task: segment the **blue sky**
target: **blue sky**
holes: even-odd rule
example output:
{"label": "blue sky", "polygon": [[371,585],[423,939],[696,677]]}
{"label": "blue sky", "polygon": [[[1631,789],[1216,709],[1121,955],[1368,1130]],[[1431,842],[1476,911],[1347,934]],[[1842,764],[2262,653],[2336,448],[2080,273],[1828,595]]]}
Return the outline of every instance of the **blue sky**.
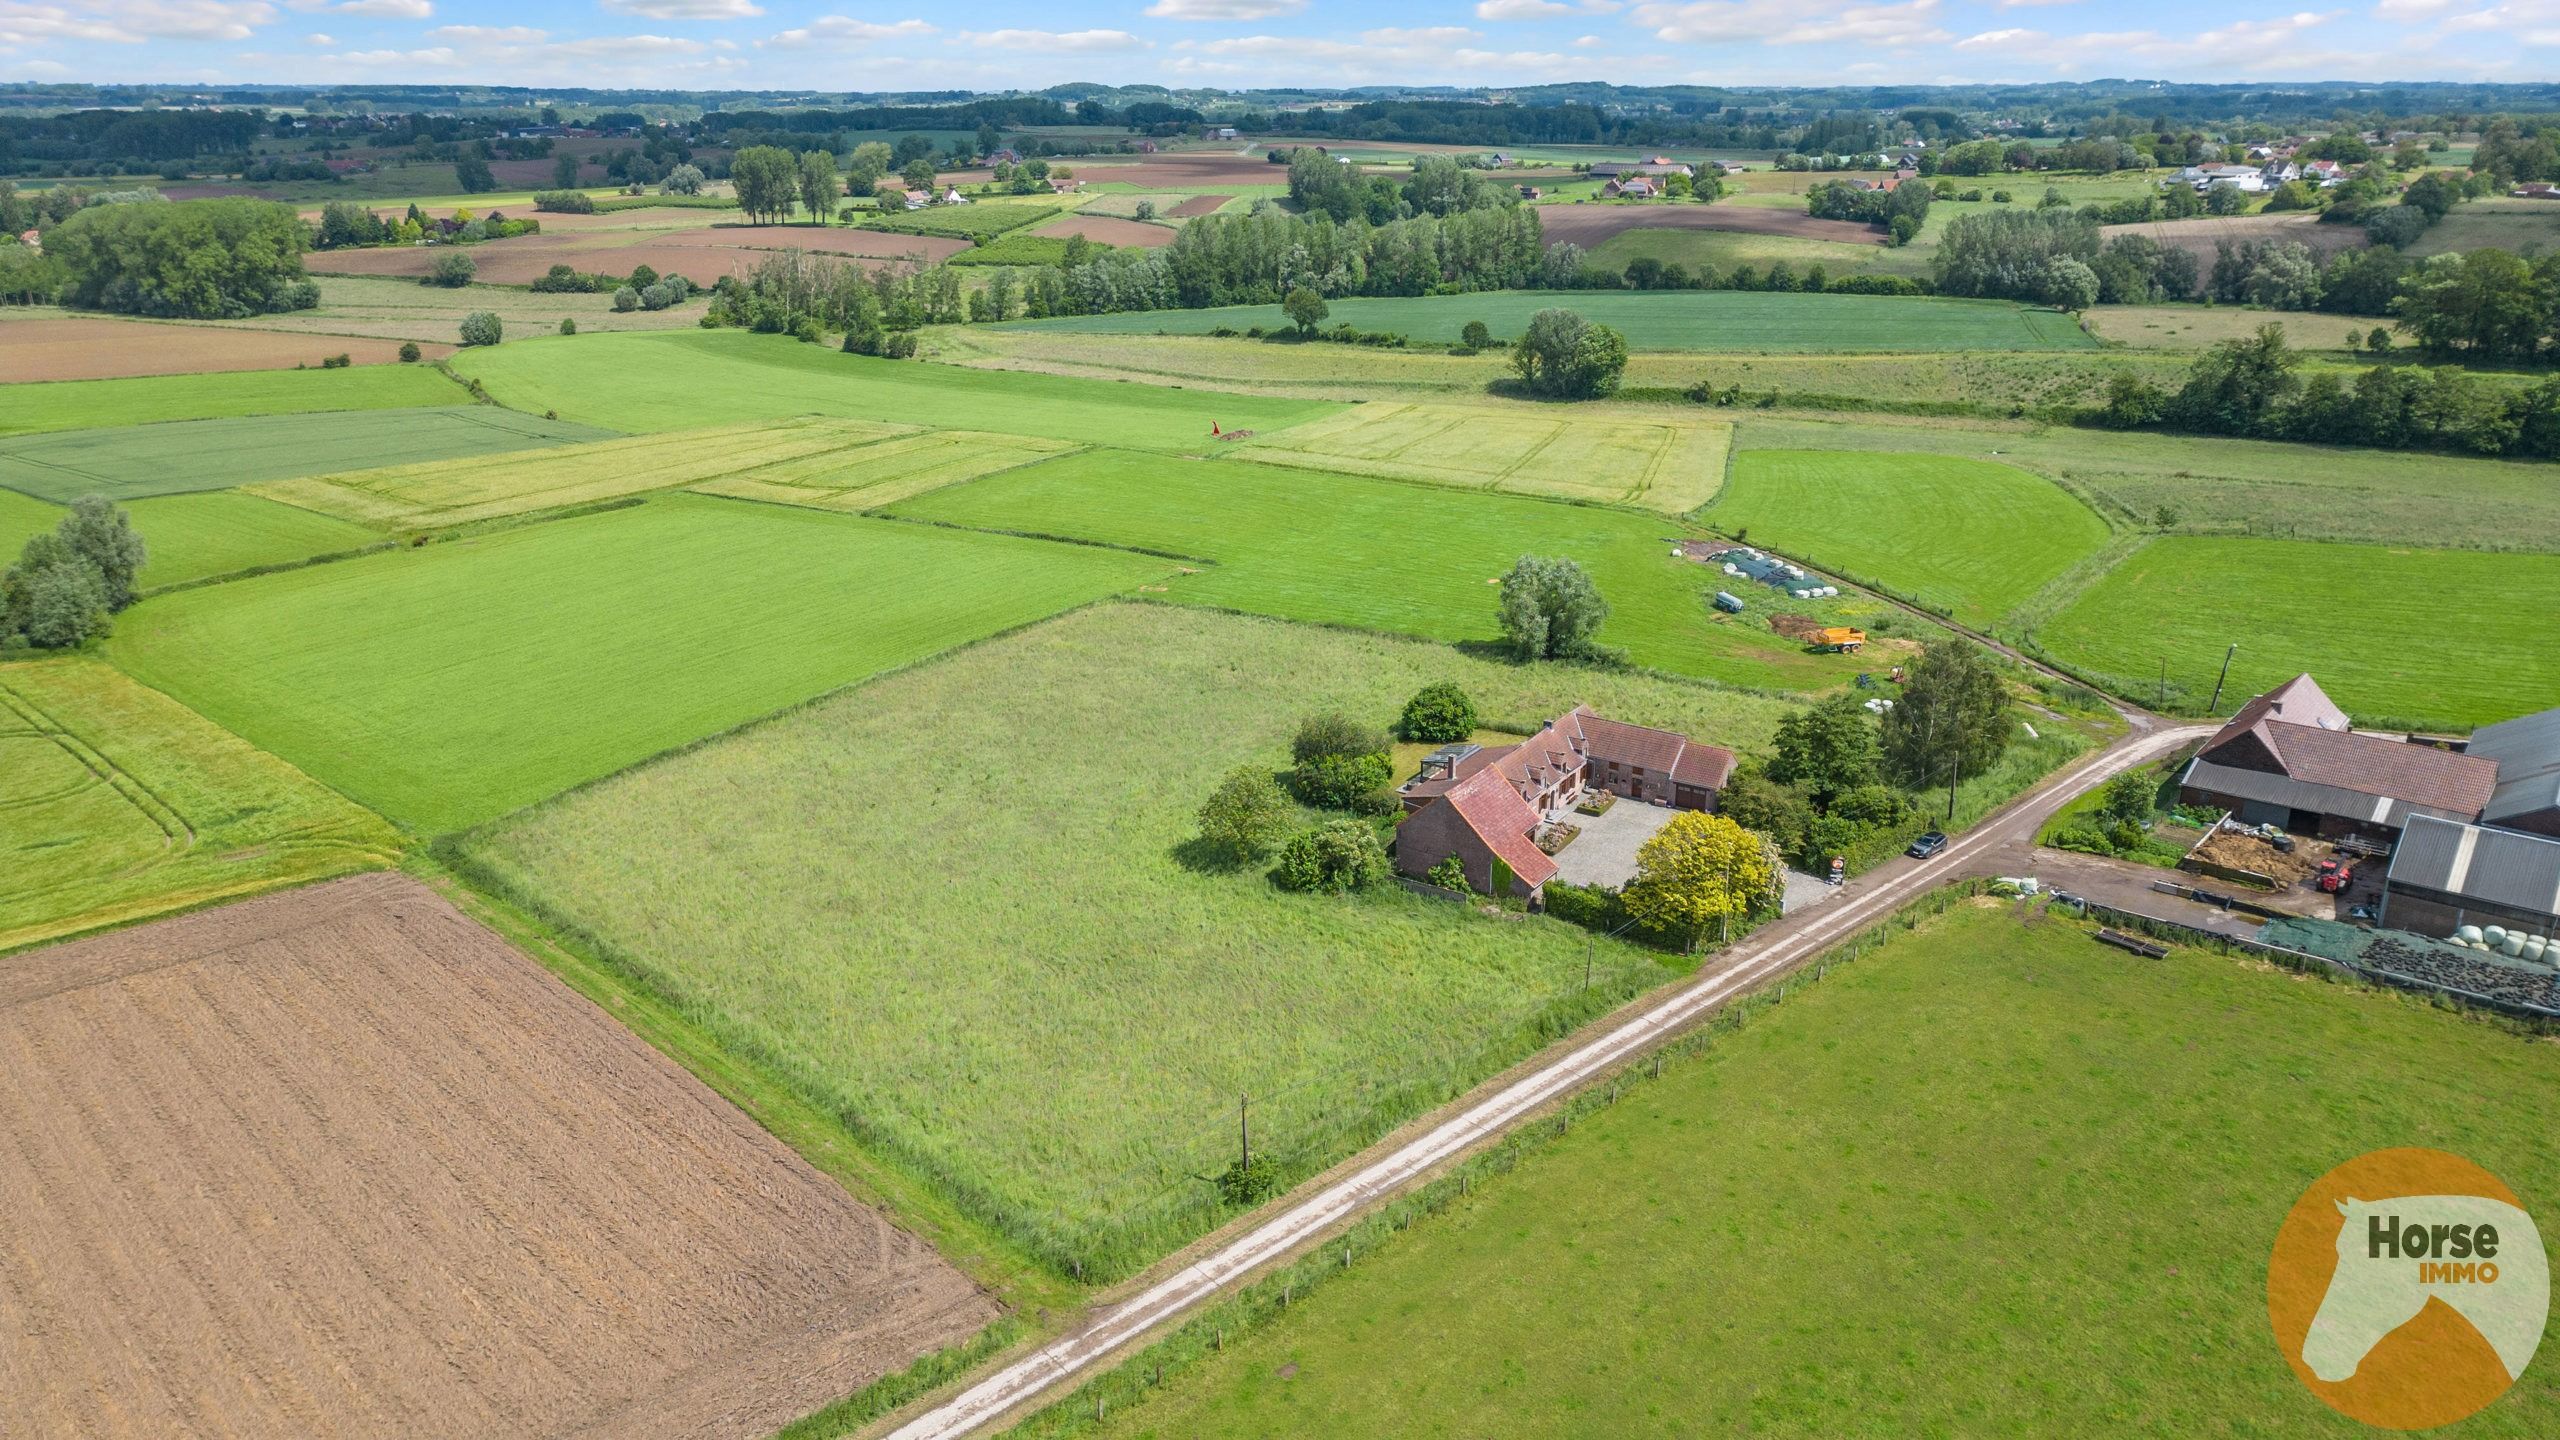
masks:
{"label": "blue sky", "polygon": [[1919,83],[2109,77],[2208,80],[2550,79],[2560,58],[2560,0],[2387,0],[2347,8],[2287,11],[2212,0],[1857,0],[1080,0],[1071,4],[992,0],[957,9],[927,0],[345,0],[0,0],[0,79],[192,82],[375,82],[849,90],[1033,87],[1069,80],[1219,85],[1514,84],[1599,78],[1634,83]]}

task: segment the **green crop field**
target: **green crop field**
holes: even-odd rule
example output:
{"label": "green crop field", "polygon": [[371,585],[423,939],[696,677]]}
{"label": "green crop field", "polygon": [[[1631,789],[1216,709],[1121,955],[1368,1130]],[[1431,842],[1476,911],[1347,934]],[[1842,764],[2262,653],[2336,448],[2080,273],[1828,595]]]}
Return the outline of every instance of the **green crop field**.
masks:
{"label": "green crop field", "polygon": [[468,395],[439,370],[430,367],[382,365],[335,370],[286,370],[13,384],[7,388],[8,403],[0,406],[0,435],[239,416],[451,406],[467,401]]}
{"label": "green crop field", "polygon": [[184,421],[62,432],[0,442],[0,486],[64,503],[90,493],[121,499],[217,489],[332,471],[453,459],[607,438],[611,432],[490,406],[461,405],[372,411],[308,413]]}
{"label": "green crop field", "polygon": [[766,465],[695,484],[692,488],[705,493],[848,512],[877,509],[934,489],[1053,457],[1075,448],[1071,443],[981,432],[934,431],[900,435],[795,462]]}
{"label": "green crop field", "polygon": [[1761,697],[1641,675],[1486,661],[1438,645],[1156,605],[1107,603],[933,662],[568,795],[468,837],[473,870],[587,934],[744,1054],[1063,1268],[1080,1259],[1089,1278],[1128,1272],[1223,1218],[1200,1176],[1230,1158],[1238,1093],[1251,1093],[1257,1148],[1302,1175],[1530,1049],[1530,1017],[1560,1006],[1584,1015],[1668,974],[1649,953],[1601,942],[1594,995],[1580,998],[1586,933],[1549,920],[1501,921],[1390,889],[1350,901],[1288,895],[1256,872],[1207,872],[1182,863],[1199,801],[1232,766],[1285,763],[1299,716],[1334,707],[1383,725],[1421,684],[1457,680],[1490,718],[1525,729],[1583,700],[1608,714],[1758,749],[1786,707]]}
{"label": "green crop field", "polygon": [[2364,721],[2468,728],[2543,708],[2560,689],[2560,556],[2489,554],[2239,538],[2168,536],[2153,541],[2123,561],[2033,634],[2042,649],[2127,695],[2150,701],[2157,695],[2165,659],[2169,702],[2198,708],[2209,699],[2227,644],[2238,642],[2223,709],[2298,673],[2310,671],[2342,706]]}
{"label": "green crop field", "polygon": [[914,433],[906,427],[818,418],[646,435],[474,460],[446,461],[336,475],[319,475],[249,487],[253,495],[383,529],[435,529],[517,514],[589,504],[727,478],[750,480],[769,474],[783,484],[805,474],[822,481],[846,464],[846,453],[871,442]]}
{"label": "green crop field", "polygon": [[1018,228],[1058,218],[1062,212],[1060,206],[990,201],[904,212],[883,213],[863,216],[862,228],[908,234],[940,236],[982,241]]}
{"label": "green crop field", "polygon": [[[1347,323],[1363,331],[1397,333],[1418,341],[1455,344],[1469,321],[1482,321],[1500,339],[1517,337],[1539,309],[1566,308],[1622,331],[1632,348],[1669,350],[1899,352],[2088,349],[2096,345],[2067,315],[2001,301],[1792,293],[1624,292],[1503,292],[1407,298],[1349,298],[1330,300],[1325,326]],[[1291,324],[1277,305],[1121,313],[1019,322],[1018,326],[1095,333],[1201,334],[1217,328],[1283,330]]]}
{"label": "green crop field", "polygon": [[1331,403],[1192,390],[1179,391],[1034,374],[973,370],[849,355],[779,337],[730,330],[534,340],[466,351],[453,360],[457,372],[479,378],[506,404],[637,434],[816,413],[938,428],[981,430],[1149,449],[1207,448],[1213,423],[1266,432],[1333,412]]}
{"label": "green crop field", "polygon": [[162,695],[87,657],[0,665],[0,876],[0,951],[85,929],[393,862],[399,838],[382,820]]}
{"label": "green crop field", "polygon": [[1878,658],[1812,654],[1769,631],[1764,617],[1723,617],[1705,603],[1720,575],[1669,552],[1685,530],[1674,522],[1614,510],[1229,461],[1194,461],[1097,450],[933,492],[892,507],[892,514],[955,524],[1133,546],[1217,562],[1168,581],[1169,598],[1291,618],[1371,627],[1446,641],[1498,642],[1496,581],[1522,554],[1567,555],[1583,563],[1614,610],[1601,638],[1627,648],[1635,664],[1751,685],[1817,687],[1842,682]]}
{"label": "green crop field", "polygon": [[1917,245],[1892,248],[1877,245],[1748,232],[1682,228],[1638,228],[1617,232],[1589,251],[1585,268],[1620,271],[1637,258],[1650,258],[1666,264],[1680,264],[1694,274],[1710,270],[1721,277],[1747,265],[1761,274],[1783,261],[1800,277],[1813,265],[1822,265],[1830,277],[1868,274],[1925,277],[1930,273],[1929,253]]}
{"label": "green crop field", "polygon": [[1703,518],[1718,528],[1873,582],[1977,625],[1997,619],[2108,542],[2109,529],[2098,515],[2047,479],[2004,465],[1932,455],[1754,450],[1737,457],[1730,485]]}
{"label": "green crop field", "polygon": [[[2275,1235],[2299,1193],[2331,1168],[2371,1149],[2415,1144],[2456,1151],[2497,1173],[2530,1201],[2560,1192],[2560,1152],[2549,1143],[2539,1101],[2560,1083],[2560,1051],[2399,998],[2327,985],[2192,950],[2132,963],[2071,922],[1968,906],[1893,940],[1580,1120],[1571,1131],[1293,1302],[1281,1316],[1147,1385],[1121,1387],[1101,1426],[1085,1400],[1015,1433],[1186,1440],[1325,1434],[1470,1437],[1643,1436],[2324,1435],[2369,1433],[2328,1409],[2295,1379],[2269,1334],[2265,1274]],[[2512,1392],[2450,1434],[2487,1437],[2547,1435],[2560,1425],[2560,1357],[2548,1345]]]}
{"label": "green crop field", "polygon": [[1243,443],[1239,452],[1276,463],[1474,488],[1626,504],[1675,516],[1709,501],[1723,482],[1731,426],[1721,422],[1683,418],[1561,416],[1552,411],[1370,403]]}
{"label": "green crop field", "polygon": [[133,674],[399,821],[439,832],[476,823],[643,758],[893,667],[1162,575],[1164,562],[1129,555],[680,494],[624,509],[157,597],[118,617],[109,653]]}
{"label": "green crop field", "polygon": [[[147,546],[147,560],[138,580],[143,589],[152,590],[353,549],[382,541],[380,534],[346,522],[238,493],[209,492],[142,499],[124,507]],[[67,513],[66,509],[0,489],[0,562],[14,559],[28,535],[53,529]]]}

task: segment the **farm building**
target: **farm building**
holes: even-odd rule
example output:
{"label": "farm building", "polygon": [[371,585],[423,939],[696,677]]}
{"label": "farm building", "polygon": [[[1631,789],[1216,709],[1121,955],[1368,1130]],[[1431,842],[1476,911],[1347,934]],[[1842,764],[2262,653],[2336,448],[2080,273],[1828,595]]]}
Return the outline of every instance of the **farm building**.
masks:
{"label": "farm building", "polygon": [[1736,765],[1734,753],[1671,732],[1613,721],[1579,705],[1519,744],[1499,747],[1452,745],[1430,755],[1398,792],[1408,815],[1397,835],[1396,858],[1400,871],[1419,877],[1453,853],[1459,855],[1477,889],[1490,889],[1490,860],[1498,855],[1509,864],[1523,894],[1534,897],[1555,869],[1534,844],[1535,833],[1594,790],[1675,808],[1712,811]]}
{"label": "farm building", "polygon": [[2495,790],[2499,766],[2492,760],[2351,729],[2347,715],[2305,674],[2249,701],[2203,747],[2180,780],[2185,803],[2225,808],[2246,824],[2271,824],[2300,833],[2388,842],[2416,815],[2466,823],[2478,820]]}
{"label": "farm building", "polygon": [[2451,937],[2463,926],[2496,927],[2523,935],[2560,936],[2560,839],[2424,816],[2412,817],[2393,855],[2386,880],[2379,922],[2386,927],[2439,937]]}
{"label": "farm building", "polygon": [[1707,562],[1720,565],[1726,575],[1759,582],[1801,598],[1819,598],[1838,594],[1837,588],[1820,576],[1775,556],[1747,547],[1736,547],[1706,555]]}
{"label": "farm building", "polygon": [[1607,179],[1623,177],[1667,177],[1673,175],[1693,175],[1694,171],[1689,165],[1672,161],[1664,157],[1656,156],[1640,162],[1595,162],[1588,167],[1588,173],[1594,178]]}
{"label": "farm building", "polygon": [[2483,727],[2473,733],[2465,754],[2493,762],[2497,767],[2495,788],[2480,817],[2482,824],[2560,837],[2560,706],[2549,710]]}

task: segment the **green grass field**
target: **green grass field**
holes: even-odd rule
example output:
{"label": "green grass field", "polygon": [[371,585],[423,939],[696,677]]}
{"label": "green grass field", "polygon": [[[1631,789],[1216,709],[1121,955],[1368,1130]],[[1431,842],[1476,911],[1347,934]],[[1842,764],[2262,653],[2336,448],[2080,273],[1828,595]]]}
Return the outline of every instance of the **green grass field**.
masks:
{"label": "green grass field", "polygon": [[468,826],[654,754],[865,677],[1152,578],[1167,567],[1152,558],[676,494],[621,510],[163,596],[120,616],[108,652],[134,675],[398,820],[431,832]]}
{"label": "green grass field", "polygon": [[1942,456],[1751,450],[1737,458],[1729,486],[1702,518],[1723,530],[1874,582],[1975,625],[1994,621],[2108,542],[2109,528],[2099,516],[2048,480],[2007,466]]}
{"label": "green grass field", "polygon": [[333,370],[285,370],[16,384],[7,387],[8,404],[0,407],[0,435],[202,419],[328,411],[385,411],[398,408],[455,406],[468,400],[467,394],[440,371],[430,367],[385,365]]}
{"label": "green grass field", "polygon": [[[238,493],[208,492],[147,498],[124,506],[147,547],[147,561],[137,581],[144,590],[151,590],[352,549],[380,541],[380,534],[346,522]],[[29,535],[53,529],[68,512],[64,508],[0,489],[0,561],[13,560]]]}
{"label": "green grass field", "polygon": [[983,201],[960,206],[863,216],[862,228],[907,234],[941,236],[983,241],[1012,230],[1055,219],[1062,213],[1061,206]]}
{"label": "green grass field", "polygon": [[118,499],[212,490],[303,475],[469,457],[608,438],[613,433],[482,404],[196,420],[55,433],[0,442],[0,486],[64,503],[91,493]]}
{"label": "green grass field", "polygon": [[545,339],[466,351],[454,360],[456,372],[480,378],[503,403],[636,434],[816,413],[939,428],[970,429],[1151,449],[1207,448],[1213,423],[1266,432],[1329,413],[1338,407],[1322,402],[1122,386],[1104,382],[866,358],[776,337],[731,330]]}
{"label": "green grass field", "polygon": [[1362,626],[1446,641],[1498,642],[1496,581],[1523,554],[1572,556],[1584,565],[1614,610],[1601,638],[1627,648],[1635,664],[1750,685],[1819,688],[1874,667],[1875,657],[1812,655],[1769,631],[1763,617],[1722,617],[1704,602],[1719,577],[1702,565],[1669,555],[1683,528],[1672,522],[1606,509],[1228,461],[1206,462],[1097,450],[940,490],[891,507],[897,516],[1139,547],[1217,562],[1168,581],[1169,598],[1290,618]]}
{"label": "green grass field", "polygon": [[1682,265],[1694,273],[1709,269],[1722,276],[1746,265],[1764,274],[1772,264],[1784,261],[1800,276],[1812,265],[1822,265],[1830,277],[1869,274],[1921,277],[1931,272],[1928,256],[1918,245],[1897,248],[1770,234],[1682,228],[1639,228],[1618,232],[1590,250],[1585,267],[1622,272],[1629,263],[1643,257]]}
{"label": "green grass field", "polygon": [[788,421],[636,436],[523,453],[300,478],[248,487],[253,495],[384,530],[437,529],[519,514],[591,504],[709,481],[770,476],[779,484],[805,474],[823,480],[847,465],[846,456],[873,442],[915,433],[904,426],[808,417]]}
{"label": "green grass field", "polygon": [[1067,442],[967,431],[933,431],[904,434],[797,462],[765,465],[699,483],[691,487],[704,493],[801,505],[850,513],[878,509],[928,491],[1052,457],[1076,448]]}
{"label": "green grass field", "polygon": [[400,842],[388,823],[95,658],[65,657],[0,666],[0,875],[0,951],[91,928],[393,862]]}
{"label": "green grass field", "polygon": [[1685,514],[1712,498],[1723,482],[1731,427],[1724,422],[1677,417],[1587,417],[1546,410],[1371,403],[1241,443],[1236,452],[1275,463],[1481,489],[1628,505],[1672,515]]}
{"label": "green grass field", "polygon": [[[1505,341],[1518,336],[1539,309],[1566,308],[1622,331],[1632,348],[1661,350],[1902,352],[2091,349],[2097,344],[2063,314],[2004,302],[1938,298],[1741,292],[1507,292],[1407,298],[1348,298],[1329,301],[1325,326],[1348,323],[1361,330],[1402,334],[1420,342],[1456,343],[1469,321],[1481,321]],[[1201,334],[1217,328],[1283,330],[1291,324],[1277,305],[1122,313],[1014,323],[1024,327],[1092,333]]]}
{"label": "green grass field", "polygon": [[[2408,1145],[2448,1148],[2498,1173],[2532,1204],[2560,1192],[2560,1162],[2538,1104],[2560,1081],[2560,1051],[2391,996],[2302,981],[2263,966],[2181,949],[2162,962],[2131,961],[2056,918],[2023,926],[2013,910],[1961,908],[1854,961],[1620,1099],[1286,1308],[1149,1389],[1125,1387],[1100,1426],[1085,1401],[1015,1432],[1184,1440],[1306,1435],[1446,1437],[1650,1436],[2368,1435],[2297,1382],[2269,1334],[2265,1271],[2277,1231],[2303,1187],[2369,1149]],[[2560,1427],[2560,1354],[2547,1344],[2515,1390],[2447,1435],[2523,1438]]]}
{"label": "green grass field", "polygon": [[1128,1272],[1221,1218],[1200,1180],[1230,1157],[1237,1094],[1251,1093],[1257,1147],[1302,1175],[1530,1048],[1530,1016],[1559,1005],[1580,1014],[1667,975],[1651,954],[1602,943],[1596,992],[1577,1006],[1586,933],[1549,920],[1502,921],[1391,889],[1351,901],[1288,895],[1256,873],[1204,872],[1181,863],[1200,799],[1231,766],[1285,763],[1299,716],[1333,706],[1383,724],[1425,682],[1459,681],[1489,717],[1525,729],[1582,700],[1609,714],[1757,749],[1786,707],[1765,698],[1639,675],[1491,662],[1419,642],[1155,605],[1106,604],[944,658],[540,806],[467,839],[474,869],[593,937],[720,1037],[1062,1268],[1082,1258],[1089,1279]]}
{"label": "green grass field", "polygon": [[2167,536],[2132,554],[2033,633],[2043,650],[2129,696],[2154,701],[2166,659],[2169,702],[2197,708],[2208,700],[2228,643],[2238,644],[2222,708],[2308,670],[2358,719],[2468,728],[2543,708],[2560,689],[2560,556],[2490,554],[2235,538]]}

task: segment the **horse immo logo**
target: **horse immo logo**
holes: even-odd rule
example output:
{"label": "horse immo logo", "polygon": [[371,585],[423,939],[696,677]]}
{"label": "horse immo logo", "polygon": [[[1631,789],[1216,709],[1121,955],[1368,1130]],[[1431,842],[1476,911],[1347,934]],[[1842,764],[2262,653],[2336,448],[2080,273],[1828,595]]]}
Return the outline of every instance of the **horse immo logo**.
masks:
{"label": "horse immo logo", "polygon": [[2392,1429],[2421,1429],[2452,1423],[2495,1401],[2521,1375],[2537,1349],[2549,1315],[2549,1268],[2539,1231],[2517,1198],[2496,1176],[2458,1156],[2422,1148],[2367,1153],[2336,1168],[2305,1191],[2282,1225],[2270,1262],[2267,1305],[2278,1345],[2299,1378],[2322,1401],[2357,1420]]}

